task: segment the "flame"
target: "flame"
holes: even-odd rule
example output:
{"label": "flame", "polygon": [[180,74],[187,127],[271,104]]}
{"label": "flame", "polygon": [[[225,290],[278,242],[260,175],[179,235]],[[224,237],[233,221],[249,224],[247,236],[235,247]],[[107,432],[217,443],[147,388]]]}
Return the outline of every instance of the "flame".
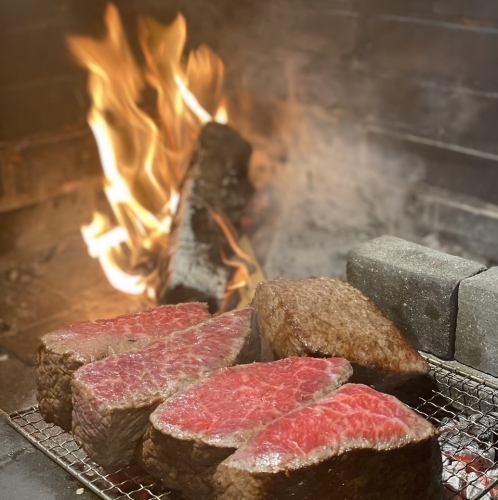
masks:
{"label": "flame", "polygon": [[201,106],[196,98],[187,86],[179,75],[175,75],[175,82],[185,103],[188,107],[199,119],[203,124],[207,123],[212,120],[211,115]]}
{"label": "flame", "polygon": [[222,124],[227,124],[228,122],[228,111],[226,101],[222,100],[215,115],[215,121]]}
{"label": "flame", "polygon": [[[116,288],[126,293],[154,295],[158,273],[154,266],[138,266],[145,260],[153,261],[151,256],[167,248],[173,220],[180,201],[180,188],[200,127],[214,118],[225,123],[226,113],[220,105],[224,71],[223,63],[207,46],[201,46],[184,58],[186,39],[186,21],[180,14],[168,27],[149,19],[141,19],[139,23],[139,38],[146,62],[145,75],[135,61],[126,38],[118,11],[114,5],[108,4],[105,14],[106,36],[100,40],[72,36],[67,43],[81,65],[89,71],[88,89],[93,103],[88,115],[88,122],[95,137],[105,178],[104,189],[112,214],[112,221],[104,214],[97,212],[90,223],[80,229],[91,256],[98,259],[110,283]],[[141,95],[147,83],[157,91],[159,126],[139,106]]]}
{"label": "flame", "polygon": [[221,254],[222,261],[225,265],[234,269],[232,276],[226,288],[225,295],[222,306],[220,308],[221,312],[228,310],[234,301],[234,292],[238,292],[238,297],[236,301],[236,307],[243,307],[249,304],[252,300],[258,283],[265,280],[265,276],[253,252],[252,248],[248,239],[244,237],[237,241],[237,236],[235,230],[228,219],[222,214],[211,210],[210,212],[213,219],[221,230],[229,246],[236,258],[228,259],[224,253]]}
{"label": "flame", "polygon": [[128,233],[124,228],[120,227],[109,228],[109,223],[100,213],[95,213],[91,223],[81,228],[83,237],[88,247],[89,254],[93,257],[98,259],[109,282],[117,289],[130,294],[140,295],[145,292],[145,284],[141,277],[123,272],[119,267],[114,264],[118,257],[117,254],[121,252],[121,244],[128,242]]}

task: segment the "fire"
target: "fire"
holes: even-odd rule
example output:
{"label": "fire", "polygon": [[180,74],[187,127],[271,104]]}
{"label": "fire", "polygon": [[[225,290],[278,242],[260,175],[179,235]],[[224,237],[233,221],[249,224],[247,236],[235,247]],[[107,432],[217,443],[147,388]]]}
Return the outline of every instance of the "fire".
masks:
{"label": "fire", "polygon": [[[223,311],[229,310],[234,303],[238,307],[244,307],[250,303],[254,295],[257,284],[265,280],[265,276],[253,252],[251,244],[247,238],[243,236],[238,242],[236,233],[229,220],[220,213],[211,211],[211,216],[225,236],[227,242],[235,256],[233,259],[228,259],[223,253],[222,260],[225,265],[234,269],[232,276],[227,286],[223,303],[219,310]],[[238,293],[238,297],[234,300],[235,293]]]}
{"label": "fire", "polygon": [[215,115],[215,121],[222,124],[227,124],[228,122],[228,111],[226,102],[223,100],[219,106],[217,111]]}
{"label": "fire", "polygon": [[128,234],[124,228],[120,227],[109,228],[109,223],[100,213],[95,213],[92,222],[81,229],[83,237],[88,247],[89,254],[94,258],[98,258],[103,269],[110,283],[116,288],[127,292],[131,294],[140,294],[145,291],[144,284],[141,279],[141,277],[123,272],[115,263],[119,257],[116,254],[121,252],[121,245],[127,242],[128,238]]}
{"label": "fire", "polygon": [[[223,62],[205,45],[185,56],[186,32],[186,20],[180,15],[167,27],[149,19],[141,19],[139,25],[139,38],[146,62],[145,71],[138,66],[129,47],[117,9],[114,5],[108,5],[105,13],[106,35],[102,40],[79,37],[69,38],[69,47],[81,65],[89,71],[88,89],[92,100],[88,121],[96,140],[105,177],[104,190],[112,212],[112,220],[104,214],[97,212],[89,224],[80,228],[91,256],[98,259],[110,283],[116,288],[127,293],[152,295],[156,287],[157,271],[152,257],[168,247],[173,218],[180,200],[180,188],[196,138],[202,125],[214,119],[225,124],[227,120],[226,106],[221,107],[224,70]],[[140,106],[140,98],[147,83],[157,91],[159,126]]]}

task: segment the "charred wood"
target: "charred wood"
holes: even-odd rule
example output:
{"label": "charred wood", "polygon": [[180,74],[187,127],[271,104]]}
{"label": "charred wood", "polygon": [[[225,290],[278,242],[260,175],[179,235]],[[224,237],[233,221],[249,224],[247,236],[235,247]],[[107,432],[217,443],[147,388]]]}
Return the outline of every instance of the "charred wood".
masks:
{"label": "charred wood", "polygon": [[182,187],[180,204],[174,223],[169,254],[164,260],[166,269],[161,270],[163,284],[158,292],[159,302],[164,303],[174,303],[190,300],[198,300],[207,301],[213,310],[217,310],[222,302],[230,271],[221,261],[221,252],[227,245],[226,239],[211,216],[212,212],[223,214],[238,231],[240,227],[240,221],[253,192],[248,176],[251,147],[237,132],[228,126],[215,123],[208,123],[201,132],[196,151]]}

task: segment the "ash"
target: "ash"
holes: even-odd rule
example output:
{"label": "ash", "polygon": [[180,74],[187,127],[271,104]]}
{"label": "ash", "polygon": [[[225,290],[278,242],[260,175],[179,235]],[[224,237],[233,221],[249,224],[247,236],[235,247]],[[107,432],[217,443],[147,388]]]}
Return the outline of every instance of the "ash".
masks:
{"label": "ash", "polygon": [[456,419],[444,418],[440,430],[440,443],[443,461],[443,475],[442,479],[445,489],[445,498],[468,500],[479,498],[487,500],[498,500],[498,465],[495,461],[498,457],[498,413],[490,413],[486,415],[473,415],[469,416],[459,415]]}

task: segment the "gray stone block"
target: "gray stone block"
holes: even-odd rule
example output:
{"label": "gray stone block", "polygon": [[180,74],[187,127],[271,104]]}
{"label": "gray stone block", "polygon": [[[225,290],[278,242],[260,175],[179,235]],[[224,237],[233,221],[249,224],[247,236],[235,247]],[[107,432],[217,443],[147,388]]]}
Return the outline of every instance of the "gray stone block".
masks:
{"label": "gray stone block", "polygon": [[347,278],[352,285],[361,290],[376,303],[386,316],[393,320],[417,349],[431,353],[443,359],[453,359],[455,338],[457,307],[457,293],[460,282],[485,270],[482,264],[446,254],[402,239],[390,236],[383,236],[362,244],[350,251],[347,266]]}
{"label": "gray stone block", "polygon": [[498,377],[498,267],[494,267],[485,272],[471,278],[463,280],[460,285],[458,299],[458,310],[455,353],[455,357],[458,361],[474,368]]}

